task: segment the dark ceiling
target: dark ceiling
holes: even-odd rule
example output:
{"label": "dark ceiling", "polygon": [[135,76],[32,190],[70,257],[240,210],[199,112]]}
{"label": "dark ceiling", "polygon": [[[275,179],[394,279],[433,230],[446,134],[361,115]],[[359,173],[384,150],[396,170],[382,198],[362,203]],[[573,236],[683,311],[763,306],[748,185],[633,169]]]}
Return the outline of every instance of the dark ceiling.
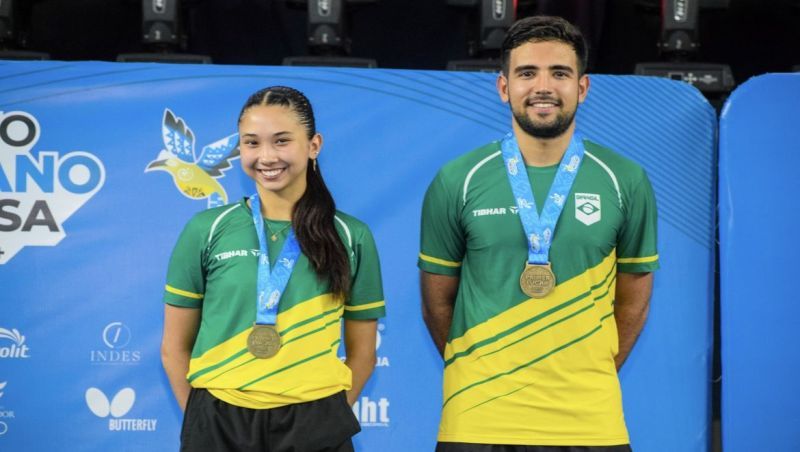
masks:
{"label": "dark ceiling", "polygon": [[[379,0],[373,4],[351,8],[348,15],[353,56],[376,59],[380,68],[444,69],[448,60],[468,58],[467,43],[475,27],[470,25],[465,9],[448,6],[446,0]],[[279,65],[284,57],[306,54],[306,14],[304,10],[288,7],[285,0],[182,0],[186,38],[185,52],[210,55],[217,64]],[[715,7],[701,9],[699,24],[701,46],[697,61],[731,64],[737,84],[764,72],[786,72],[800,63],[800,0],[709,0],[704,3]],[[49,53],[54,60],[114,60],[117,54],[142,51],[141,0],[17,0],[30,20],[25,24],[28,48]],[[590,71],[596,73],[626,74],[632,72],[634,63],[659,60],[656,44],[659,38],[659,0],[519,0],[519,12],[524,15],[543,13],[562,15],[581,26],[593,44]]]}

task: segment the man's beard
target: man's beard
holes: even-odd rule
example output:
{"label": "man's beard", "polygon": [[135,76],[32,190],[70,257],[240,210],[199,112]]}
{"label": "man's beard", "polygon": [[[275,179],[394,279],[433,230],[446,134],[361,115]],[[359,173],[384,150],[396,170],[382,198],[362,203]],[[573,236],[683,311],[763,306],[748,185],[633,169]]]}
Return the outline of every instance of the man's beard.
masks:
{"label": "man's beard", "polygon": [[560,136],[570,127],[574,120],[576,109],[571,112],[563,112],[557,115],[553,122],[541,124],[534,123],[524,110],[520,112],[516,111],[512,108],[512,113],[515,120],[520,127],[528,134],[536,138],[545,139],[551,139]]}

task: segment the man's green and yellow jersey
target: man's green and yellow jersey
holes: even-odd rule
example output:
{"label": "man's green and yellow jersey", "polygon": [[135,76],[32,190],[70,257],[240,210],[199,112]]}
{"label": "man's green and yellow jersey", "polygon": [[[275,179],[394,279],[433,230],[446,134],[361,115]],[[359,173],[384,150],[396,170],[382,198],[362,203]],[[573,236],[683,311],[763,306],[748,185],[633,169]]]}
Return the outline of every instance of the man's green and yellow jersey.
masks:
{"label": "man's green and yellow jersey", "polygon": [[[177,242],[170,261],[164,298],[165,303],[181,307],[202,309],[199,331],[193,350],[187,377],[193,387],[206,388],[216,397],[234,405],[252,408],[270,408],[320,399],[351,387],[351,372],[336,355],[341,339],[341,319],[375,319],[385,315],[385,308],[378,256],[374,240],[367,226],[351,216],[338,212],[335,218],[336,228],[349,255],[352,279],[350,298],[344,302],[330,293],[327,281],[318,277],[305,255],[300,255],[280,301],[276,325],[282,339],[282,348],[273,358],[257,359],[246,349],[246,341],[256,319],[257,264],[259,245],[250,210],[245,199],[236,204],[209,209],[198,214],[189,221]],[[282,232],[278,241],[267,241],[270,261],[273,266],[287,235]],[[271,231],[283,230],[289,223],[265,220]]]}
{"label": "man's green and yellow jersey", "polygon": [[[460,277],[450,333],[445,350],[443,407],[438,441],[498,444],[552,445],[610,445],[629,443],[623,415],[621,395],[614,359],[619,344],[613,310],[617,272],[650,272],[659,267],[656,246],[656,206],[651,186],[642,168],[612,151],[586,140],[586,153],[556,227],[549,259],[558,284],[544,299],[531,299],[521,291],[519,279],[528,258],[528,245],[504,166],[499,142],[490,143],[445,165],[429,186],[423,207],[421,245],[418,266],[426,272]],[[539,213],[543,206],[558,165],[544,168],[527,167]]]}

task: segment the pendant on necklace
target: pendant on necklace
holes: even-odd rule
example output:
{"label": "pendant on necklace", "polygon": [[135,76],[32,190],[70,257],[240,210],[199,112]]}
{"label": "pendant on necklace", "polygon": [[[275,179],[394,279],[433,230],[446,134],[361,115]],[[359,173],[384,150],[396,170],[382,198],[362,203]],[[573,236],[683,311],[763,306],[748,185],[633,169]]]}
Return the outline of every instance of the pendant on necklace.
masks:
{"label": "pendant on necklace", "polygon": [[277,234],[274,234],[270,237],[273,242],[277,241]]}

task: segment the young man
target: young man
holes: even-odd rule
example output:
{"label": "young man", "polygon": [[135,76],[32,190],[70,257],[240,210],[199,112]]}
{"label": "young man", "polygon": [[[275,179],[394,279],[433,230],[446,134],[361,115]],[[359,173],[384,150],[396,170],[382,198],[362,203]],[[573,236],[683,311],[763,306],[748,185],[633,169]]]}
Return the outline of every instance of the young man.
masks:
{"label": "young man", "polygon": [[579,104],[586,98],[590,84],[586,71],[587,51],[581,32],[560,17],[529,17],[514,23],[503,43],[502,71],[497,80],[498,94],[512,108],[512,134],[464,155],[444,166],[428,189],[423,208],[420,262],[424,320],[445,361],[443,404],[437,451],[480,452],[554,450],[630,451],[617,373],[645,323],[652,286],[652,271],[658,268],[655,200],[647,177],[640,166],[582,136],[573,120]]}

